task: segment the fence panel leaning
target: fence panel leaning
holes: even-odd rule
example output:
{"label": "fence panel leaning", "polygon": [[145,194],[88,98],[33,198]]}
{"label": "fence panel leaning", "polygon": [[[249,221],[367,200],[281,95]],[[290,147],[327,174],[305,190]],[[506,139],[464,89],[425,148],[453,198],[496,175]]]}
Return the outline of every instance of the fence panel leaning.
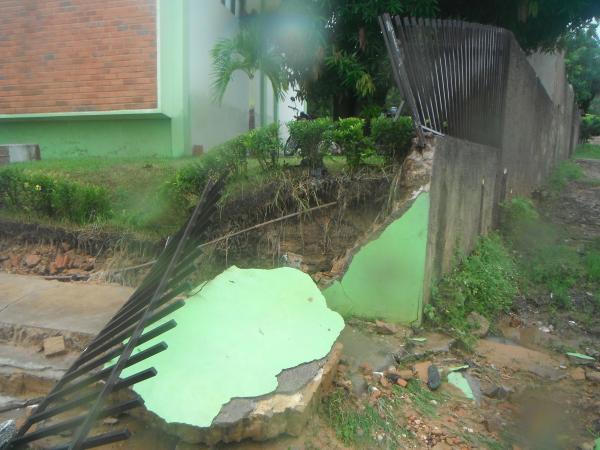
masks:
{"label": "fence panel leaning", "polygon": [[[8,446],[10,450],[25,448],[34,443],[48,447],[50,437],[52,449],[77,450],[92,448],[127,439],[130,432],[126,429],[90,435],[99,419],[115,415],[143,405],[143,400],[137,395],[130,399],[120,400],[112,394],[124,390],[142,381],[157,376],[157,371],[152,367],[125,378],[120,377],[123,370],[168,349],[166,343],[160,342],[142,351],[134,352],[137,346],[150,341],[175,327],[175,320],[169,320],[153,328],[148,328],[184,305],[180,295],[191,288],[187,280],[196,269],[194,262],[202,252],[201,239],[219,200],[224,180],[207,184],[199,202],[188,221],[169,241],[160,256],[135,292],[82,353],[49,393],[26,420]],[[66,433],[72,435],[66,442],[56,443]]]}
{"label": "fence panel leaning", "polygon": [[492,146],[499,147],[501,142],[504,94],[506,88],[510,46],[510,32],[495,27],[452,20],[404,18],[383,14],[379,20],[393,68],[394,77],[401,92],[411,110],[419,142],[423,142],[422,129],[452,136]]}

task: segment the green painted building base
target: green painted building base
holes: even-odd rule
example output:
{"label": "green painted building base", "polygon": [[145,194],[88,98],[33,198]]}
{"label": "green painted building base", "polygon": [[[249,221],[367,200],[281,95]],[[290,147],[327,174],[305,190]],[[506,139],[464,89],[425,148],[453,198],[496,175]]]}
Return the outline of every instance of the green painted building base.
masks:
{"label": "green painted building base", "polygon": [[423,192],[404,215],[390,224],[377,239],[367,244],[354,256],[348,269],[341,281],[337,281],[324,291],[329,307],[346,317],[359,317],[367,319],[381,319],[398,323],[410,324],[421,321],[427,243],[429,208],[429,194]]}
{"label": "green painted building base", "polygon": [[169,118],[160,117],[154,118],[96,118],[91,118],[14,121],[0,121],[0,144],[39,144],[42,159],[77,158],[89,156],[124,157],[151,156],[172,157],[171,123]]}

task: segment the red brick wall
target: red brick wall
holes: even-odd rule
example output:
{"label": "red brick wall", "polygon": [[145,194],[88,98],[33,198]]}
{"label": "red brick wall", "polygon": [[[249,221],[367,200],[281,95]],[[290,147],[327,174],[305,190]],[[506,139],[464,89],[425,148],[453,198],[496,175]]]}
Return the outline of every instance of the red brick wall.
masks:
{"label": "red brick wall", "polygon": [[156,0],[0,0],[0,114],[93,111],[133,109],[149,109],[157,107],[156,44]]}

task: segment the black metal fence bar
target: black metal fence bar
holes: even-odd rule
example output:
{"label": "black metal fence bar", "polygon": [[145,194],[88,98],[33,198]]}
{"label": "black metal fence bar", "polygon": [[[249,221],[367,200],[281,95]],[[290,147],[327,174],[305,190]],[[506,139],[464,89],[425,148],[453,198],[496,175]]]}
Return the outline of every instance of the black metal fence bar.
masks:
{"label": "black metal fence bar", "polygon": [[447,134],[493,146],[499,146],[503,113],[503,97],[505,89],[510,40],[508,33],[504,29],[452,20],[405,18],[395,17],[393,23],[389,15],[380,16],[380,24],[393,66],[399,66],[400,75],[394,77],[411,108],[416,128],[424,127],[441,134]]}
{"label": "black metal fence bar", "polygon": [[[166,317],[185,304],[182,300],[177,300],[178,296],[189,289],[190,285],[185,281],[195,269],[194,261],[203,252],[199,246],[204,231],[216,207],[223,184],[223,180],[208,183],[196,208],[187,223],[173,236],[143,281],[129,299],[103,328],[67,371],[61,379],[27,419],[8,448],[17,449],[39,440],[58,435],[66,430],[77,429],[71,441],[54,447],[58,449],[78,450],[96,447],[129,438],[129,431],[123,430],[87,437],[98,418],[119,413],[144,404],[140,398],[112,406],[106,406],[112,393],[130,387],[139,382],[156,376],[155,368],[143,370],[124,379],[119,378],[123,369],[134,365],[167,349],[167,345],[163,341],[139,353],[133,353],[134,348],[153,339],[174,328],[177,324],[172,320],[144,332],[148,326]],[[64,415],[77,410],[81,408],[88,412],[74,418],[60,418]],[[115,359],[116,364],[102,368]],[[93,385],[102,380],[106,383],[98,386]],[[37,423],[38,427],[31,432],[30,428]]]}

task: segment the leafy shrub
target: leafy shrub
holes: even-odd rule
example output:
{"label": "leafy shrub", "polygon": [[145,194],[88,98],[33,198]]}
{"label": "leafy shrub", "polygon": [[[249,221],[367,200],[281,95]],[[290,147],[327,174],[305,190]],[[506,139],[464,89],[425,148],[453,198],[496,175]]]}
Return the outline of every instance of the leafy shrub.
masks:
{"label": "leafy shrub", "polygon": [[361,163],[363,159],[369,156],[372,152],[369,142],[364,135],[364,120],[355,117],[341,119],[336,123],[335,127],[331,134],[331,140],[339,145],[342,149],[343,154],[345,155],[348,166],[351,170],[355,170]]}
{"label": "leafy shrub", "polygon": [[492,234],[486,237],[481,238],[471,255],[461,261],[454,270],[442,278],[433,293],[433,304],[426,312],[427,317],[437,325],[449,327],[457,337],[468,343],[470,327],[466,319],[471,312],[475,311],[491,320],[495,319],[499,313],[508,311],[518,290],[516,265],[498,235]]}
{"label": "leafy shrub", "polygon": [[275,123],[265,127],[254,129],[243,135],[243,143],[248,153],[257,159],[262,169],[266,170],[275,169],[278,165],[278,158],[281,148],[281,143],[279,139],[279,124]]}
{"label": "leafy shrub", "polygon": [[311,168],[319,168],[323,166],[323,157],[329,148],[331,135],[334,128],[333,123],[330,118],[320,118],[313,120],[292,121],[287,124],[290,136],[290,140],[294,142],[307,165]]}
{"label": "leafy shrub", "polygon": [[410,151],[414,134],[412,119],[406,116],[402,116],[395,120],[385,117],[379,117],[372,120],[371,125],[371,136],[379,153],[385,157],[388,163],[404,160]]}
{"label": "leafy shrub", "polygon": [[77,183],[63,178],[54,177],[36,172],[25,171],[15,167],[10,167],[0,171],[0,204],[8,209],[41,215],[57,219],[65,219],[78,224],[89,223],[101,219],[111,216],[111,204],[108,192],[102,187]]}
{"label": "leafy shrub", "polygon": [[594,136],[600,136],[600,115],[587,114],[582,117],[580,129],[581,138],[584,142],[588,140]]}
{"label": "leafy shrub", "polygon": [[262,128],[255,129],[234,138],[214,148],[194,163],[179,169],[173,177],[165,183],[161,190],[163,197],[167,199],[171,205],[171,210],[183,211],[187,214],[189,206],[195,204],[204,186],[210,177],[219,177],[223,175],[247,176],[248,155],[255,157],[263,171],[268,171],[278,167],[278,157],[281,146],[278,135],[279,124],[273,124]]}

